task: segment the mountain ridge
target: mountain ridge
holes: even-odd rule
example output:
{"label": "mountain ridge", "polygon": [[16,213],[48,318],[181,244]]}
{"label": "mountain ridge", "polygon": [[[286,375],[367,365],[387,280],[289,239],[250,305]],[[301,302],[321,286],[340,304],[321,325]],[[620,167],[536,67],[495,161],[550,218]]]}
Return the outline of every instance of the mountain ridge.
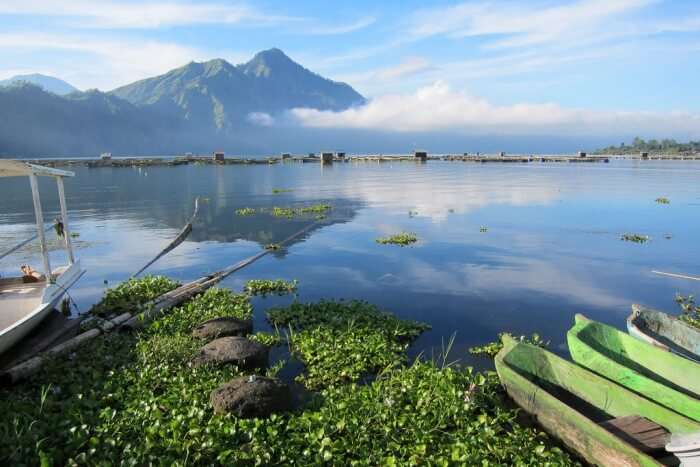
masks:
{"label": "mountain ridge", "polygon": [[79,90],[67,82],[56,77],[37,73],[32,73],[30,74],[16,75],[10,78],[4,80],[0,80],[0,86],[10,86],[22,83],[29,83],[40,87],[49,92],[62,96],[70,94],[74,92],[79,92]]}

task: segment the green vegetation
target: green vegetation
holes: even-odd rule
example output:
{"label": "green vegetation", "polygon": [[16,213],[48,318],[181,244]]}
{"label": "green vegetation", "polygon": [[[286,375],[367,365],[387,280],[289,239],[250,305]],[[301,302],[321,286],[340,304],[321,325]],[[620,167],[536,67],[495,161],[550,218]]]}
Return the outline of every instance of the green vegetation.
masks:
{"label": "green vegetation", "polygon": [[641,152],[653,152],[665,154],[674,154],[694,152],[700,152],[700,141],[691,141],[687,143],[679,143],[673,139],[665,139],[658,141],[654,139],[647,141],[636,136],[630,146],[623,143],[619,146],[611,146],[597,150],[593,154],[638,154]]}
{"label": "green vegetation", "polygon": [[140,310],[143,306],[152,300],[165,293],[178,287],[180,283],[169,279],[166,277],[148,275],[138,279],[133,278],[126,281],[113,288],[108,289],[104,294],[102,299],[90,309],[90,313],[97,316],[101,316],[118,315],[127,312],[134,314]]}
{"label": "green vegetation", "polygon": [[236,209],[235,214],[241,216],[246,216],[253,215],[257,212],[254,208],[246,207],[244,208]]}
{"label": "green vegetation", "polygon": [[273,333],[268,333],[260,331],[249,336],[249,339],[259,342],[264,345],[271,347],[282,344],[283,339],[279,332]]}
{"label": "green vegetation", "polygon": [[313,389],[338,384],[357,381],[364,375],[404,363],[406,347],[429,326],[425,324],[402,320],[380,311],[377,307],[361,301],[340,302],[322,301],[311,304],[296,303],[284,308],[271,309],[268,313],[268,318],[274,325],[289,327],[292,352],[306,365],[307,374],[297,377],[298,381]]}
{"label": "green vegetation", "polygon": [[[232,366],[189,366],[190,361],[200,345],[189,333],[201,321],[218,316],[250,317],[252,310],[247,296],[220,289],[212,289],[155,321],[138,334],[115,333],[90,341],[66,358],[57,358],[26,383],[0,393],[0,444],[0,462],[4,465],[284,465],[289,463],[308,465],[348,464],[357,465],[459,464],[498,465],[577,465],[542,432],[517,424],[517,412],[503,404],[501,387],[494,373],[474,373],[419,360],[410,366],[392,365],[368,385],[330,384],[299,410],[262,419],[240,419],[232,415],[215,415],[209,404],[210,391],[242,372]],[[346,328],[354,331],[374,325],[386,337],[400,341],[417,336],[425,326],[398,319],[362,302],[323,302],[311,305],[297,305],[269,313],[297,330],[295,337],[318,330],[332,330],[341,336]],[[328,375],[348,370],[345,362],[337,368],[322,366]],[[272,334],[257,333],[254,339],[272,343]],[[274,364],[267,372],[274,375],[286,362]]]}
{"label": "green vegetation", "polygon": [[626,233],[621,235],[621,240],[630,242],[639,243],[645,243],[650,240],[650,237],[646,235],[634,234],[628,233]]}
{"label": "green vegetation", "polygon": [[376,242],[382,244],[393,244],[398,245],[404,247],[417,242],[417,238],[416,234],[408,232],[403,232],[401,233],[385,237],[376,238]]}
{"label": "green vegetation", "polygon": [[677,293],[675,300],[681,309],[682,313],[679,318],[688,324],[699,329],[700,329],[700,306],[697,305],[695,301],[694,295],[683,296]]}
{"label": "green vegetation", "polygon": [[668,198],[662,197],[660,197],[656,199],[655,202],[659,204],[670,204],[670,200]]}
{"label": "green vegetation", "polygon": [[281,249],[281,245],[276,243],[269,243],[271,244],[267,244],[263,247],[267,250],[272,251],[276,251]]}
{"label": "green vegetation", "polygon": [[332,209],[332,205],[320,203],[313,205],[301,207],[273,207],[270,212],[273,216],[278,217],[293,218],[308,215],[324,216]]}
{"label": "green vegetation", "polygon": [[250,295],[260,295],[264,296],[270,294],[283,295],[296,292],[298,282],[297,280],[287,281],[280,279],[276,280],[248,280],[244,288],[245,292]]}
{"label": "green vegetation", "polygon": [[70,236],[73,238],[78,238],[80,237],[80,233],[78,232],[71,232]]}
{"label": "green vegetation", "polygon": [[272,193],[275,194],[280,194],[284,193],[291,192],[294,190],[292,189],[287,189],[273,188]]}
{"label": "green vegetation", "polygon": [[503,335],[507,335],[519,341],[545,348],[549,346],[550,341],[543,341],[537,333],[532,334],[529,338],[523,335],[516,337],[509,333],[499,333],[496,341],[488,343],[482,346],[469,347],[469,353],[476,355],[487,356],[493,359],[499,351],[503,348],[503,344],[501,338]]}
{"label": "green vegetation", "polygon": [[488,228],[485,226],[481,226],[480,228],[480,232],[483,233],[484,233],[488,231]]}

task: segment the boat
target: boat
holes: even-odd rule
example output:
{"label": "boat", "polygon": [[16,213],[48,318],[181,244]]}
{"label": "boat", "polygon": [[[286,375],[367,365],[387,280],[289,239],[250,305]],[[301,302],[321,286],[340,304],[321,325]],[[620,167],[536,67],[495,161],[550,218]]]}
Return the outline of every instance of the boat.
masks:
{"label": "boat", "polygon": [[700,431],[700,424],[624,388],[542,348],[516,340],[509,336],[502,336],[503,347],[495,358],[495,366],[501,382],[512,399],[525,411],[534,417],[543,428],[590,464],[609,466],[643,466],[678,465],[678,459],[664,448],[671,436],[687,436]]}
{"label": "boat", "polygon": [[700,330],[684,322],[676,317],[656,310],[646,308],[633,303],[631,313],[627,319],[627,328],[630,335],[660,348],[677,354],[700,363]]}
{"label": "boat", "polygon": [[[36,271],[28,265],[22,266],[23,276],[0,278],[0,355],[19,342],[48,316],[68,290],[84,273],[79,261],[74,256],[68,220],[64,189],[63,178],[75,176],[72,172],[11,160],[0,160],[0,177],[18,177],[25,176],[29,178],[36,220],[36,235],[22,242],[0,255],[0,260],[38,238],[40,245],[43,264],[43,271]],[[45,226],[39,191],[38,177],[53,177],[57,184],[61,215],[54,225]],[[56,229],[63,241],[67,256],[67,264],[52,269],[46,239],[46,231]]]}
{"label": "boat", "polygon": [[696,421],[700,421],[700,364],[666,351],[635,338],[613,327],[589,319],[578,313],[575,318],[576,323],[567,333],[568,348],[574,361],[583,366],[631,390]]}

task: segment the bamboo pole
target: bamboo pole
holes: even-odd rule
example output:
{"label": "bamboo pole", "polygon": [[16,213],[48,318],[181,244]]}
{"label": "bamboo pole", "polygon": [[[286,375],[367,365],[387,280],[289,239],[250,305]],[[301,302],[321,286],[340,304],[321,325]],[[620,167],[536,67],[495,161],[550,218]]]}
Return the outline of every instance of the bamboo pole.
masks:
{"label": "bamboo pole", "polygon": [[53,279],[49,256],[44,229],[43,213],[39,193],[37,176],[32,173],[29,177],[32,194],[36,220],[37,232],[39,237],[41,249],[44,268],[44,273],[47,283],[53,283]]}
{"label": "bamboo pole", "polygon": [[700,281],[700,277],[696,277],[687,275],[672,273],[665,272],[653,270],[651,272],[655,274],[671,277],[685,279],[691,280]]}
{"label": "bamboo pole", "polygon": [[75,262],[72,242],[68,220],[67,208],[66,204],[63,178],[59,176],[60,177],[56,177],[61,213],[61,220],[63,227],[65,245],[69,260],[69,264],[73,264]]}

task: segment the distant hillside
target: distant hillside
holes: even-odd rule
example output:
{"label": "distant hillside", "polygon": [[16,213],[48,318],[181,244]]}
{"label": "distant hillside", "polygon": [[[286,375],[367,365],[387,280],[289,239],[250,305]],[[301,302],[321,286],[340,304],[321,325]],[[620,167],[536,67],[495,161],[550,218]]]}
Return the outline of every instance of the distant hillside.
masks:
{"label": "distant hillside", "polygon": [[183,122],[177,117],[156,114],[152,111],[138,108],[128,102],[110,95],[96,91],[59,96],[29,83],[20,83],[12,86],[0,88],[0,155],[25,156],[50,155],[96,155],[104,151],[125,152],[147,150],[156,151],[164,146],[157,141],[183,128]]}
{"label": "distant hillside", "polygon": [[203,126],[219,129],[235,127],[244,122],[253,111],[273,114],[297,107],[307,107],[325,110],[342,110],[355,105],[364,103],[364,98],[347,84],[332,81],[315,74],[293,61],[279,49],[270,49],[257,54],[249,62],[235,66],[222,59],[217,59],[202,63],[191,63],[160,76],[144,80],[113,90],[110,94],[124,99],[137,106],[158,108],[164,111],[178,112],[187,120]]}
{"label": "distant hillside", "polygon": [[0,156],[95,155],[106,151],[118,154],[176,154],[190,151],[204,153],[217,149],[240,153],[255,154],[302,146],[306,149],[312,143],[301,137],[299,128],[268,128],[250,121],[250,113],[278,114],[295,107],[340,110],[365,102],[363,97],[346,84],[332,81],[315,74],[293,61],[277,48],[258,53],[250,62],[235,66],[221,59],[200,63],[191,63],[160,76],[144,80],[104,93],[98,91],[76,92],[62,96],[21,80],[11,86],[0,87]]}
{"label": "distant hillside", "polygon": [[0,80],[0,86],[7,86],[19,83],[28,83],[38,86],[47,91],[59,95],[66,95],[77,91],[79,90],[63,80],[50,76],[39,74],[27,74],[25,75],[17,75],[5,80]]}
{"label": "distant hillside", "polygon": [[658,141],[654,139],[647,141],[636,136],[630,145],[623,143],[619,146],[611,146],[596,150],[594,154],[638,154],[642,152],[669,154],[687,153],[700,152],[700,141],[691,141],[687,143],[679,143],[673,139],[665,139]]}

